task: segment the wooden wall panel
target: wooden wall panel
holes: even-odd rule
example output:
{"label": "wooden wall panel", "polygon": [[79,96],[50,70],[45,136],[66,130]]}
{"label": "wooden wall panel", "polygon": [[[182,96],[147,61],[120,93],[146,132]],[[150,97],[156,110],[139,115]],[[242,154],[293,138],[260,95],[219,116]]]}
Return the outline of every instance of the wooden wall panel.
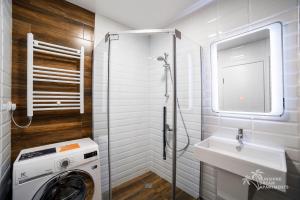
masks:
{"label": "wooden wall panel", "polygon": [[[17,104],[17,109],[14,114],[16,120],[19,124],[23,124],[27,123],[26,91],[27,65],[26,67],[27,56],[26,58],[27,33],[33,33],[35,39],[76,48],[85,47],[85,113],[81,115],[78,111],[53,111],[35,112],[31,126],[26,129],[21,129],[12,124],[12,162],[16,157],[21,149],[58,142],[92,136],[92,68],[94,21],[95,17],[93,13],[65,1],[59,0],[13,0],[13,56],[12,60],[13,64],[12,69],[12,101]],[[40,54],[34,57],[34,63],[45,66],[58,67],[62,67],[70,69],[79,69],[79,64],[69,59],[57,58]],[[75,91],[77,88],[71,85],[63,84],[39,84],[38,88],[49,91],[58,91],[65,87],[70,91]]]}

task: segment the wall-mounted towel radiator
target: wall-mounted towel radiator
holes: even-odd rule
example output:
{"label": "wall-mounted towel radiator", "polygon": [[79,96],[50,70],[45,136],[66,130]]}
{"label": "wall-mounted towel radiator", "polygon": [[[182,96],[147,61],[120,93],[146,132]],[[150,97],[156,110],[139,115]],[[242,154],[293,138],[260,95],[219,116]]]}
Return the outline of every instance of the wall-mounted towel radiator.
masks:
{"label": "wall-mounted towel radiator", "polygon": [[[32,117],[34,111],[64,110],[80,110],[80,113],[84,113],[84,47],[81,47],[81,49],[76,49],[58,45],[40,41],[34,39],[32,33],[28,33],[27,36],[27,116]],[[80,60],[80,70],[72,70],[60,68],[34,65],[34,54],[35,52],[74,59]],[[38,82],[55,83],[72,84],[79,85],[79,92],[45,91],[40,91],[34,90],[34,84],[37,84]]]}

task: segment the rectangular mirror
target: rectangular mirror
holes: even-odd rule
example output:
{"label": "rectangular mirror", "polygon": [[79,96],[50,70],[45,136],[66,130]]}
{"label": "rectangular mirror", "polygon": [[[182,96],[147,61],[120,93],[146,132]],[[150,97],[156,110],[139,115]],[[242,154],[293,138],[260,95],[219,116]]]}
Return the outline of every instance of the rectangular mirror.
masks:
{"label": "rectangular mirror", "polygon": [[213,111],[218,112],[257,115],[281,115],[284,109],[283,86],[283,67],[282,44],[282,24],[278,22],[273,24],[256,29],[215,42],[211,46],[212,80],[212,105]]}

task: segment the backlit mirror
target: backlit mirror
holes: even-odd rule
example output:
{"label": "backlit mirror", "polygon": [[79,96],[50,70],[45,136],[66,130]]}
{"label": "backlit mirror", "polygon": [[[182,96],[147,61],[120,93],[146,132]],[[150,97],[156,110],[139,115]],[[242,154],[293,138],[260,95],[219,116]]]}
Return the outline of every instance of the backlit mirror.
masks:
{"label": "backlit mirror", "polygon": [[275,23],[270,25],[266,26],[237,35],[215,42],[211,46],[212,80],[212,107],[215,112],[235,113],[242,114],[273,115],[282,115],[284,105],[283,92],[283,74],[282,41],[282,27],[281,23]]}

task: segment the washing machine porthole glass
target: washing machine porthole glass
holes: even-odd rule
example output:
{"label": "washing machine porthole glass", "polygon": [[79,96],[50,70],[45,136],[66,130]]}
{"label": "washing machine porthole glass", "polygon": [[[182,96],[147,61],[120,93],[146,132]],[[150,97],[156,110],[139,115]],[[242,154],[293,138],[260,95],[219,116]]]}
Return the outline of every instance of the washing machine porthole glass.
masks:
{"label": "washing machine porthole glass", "polygon": [[67,171],[59,174],[52,178],[48,181],[39,189],[35,195],[32,200],[91,200],[93,196],[94,187],[94,183],[92,177],[84,171],[75,170],[73,171]]}

